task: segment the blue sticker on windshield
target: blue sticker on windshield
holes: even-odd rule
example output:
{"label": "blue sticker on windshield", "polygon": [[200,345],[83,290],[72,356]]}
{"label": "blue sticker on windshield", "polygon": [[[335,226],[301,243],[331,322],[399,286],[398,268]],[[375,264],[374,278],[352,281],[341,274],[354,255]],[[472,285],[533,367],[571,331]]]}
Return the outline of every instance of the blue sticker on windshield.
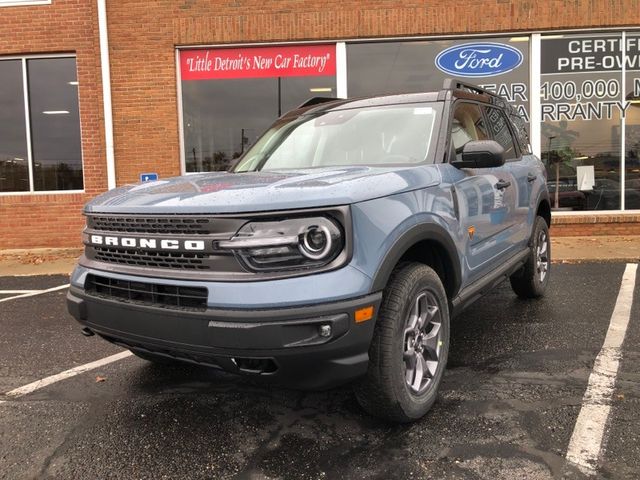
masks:
{"label": "blue sticker on windshield", "polygon": [[469,43],[448,48],[440,53],[435,60],[437,68],[446,73],[461,77],[488,77],[503,74],[513,70],[521,65],[523,61],[523,54],[517,49],[505,44],[487,42],[483,43]]}

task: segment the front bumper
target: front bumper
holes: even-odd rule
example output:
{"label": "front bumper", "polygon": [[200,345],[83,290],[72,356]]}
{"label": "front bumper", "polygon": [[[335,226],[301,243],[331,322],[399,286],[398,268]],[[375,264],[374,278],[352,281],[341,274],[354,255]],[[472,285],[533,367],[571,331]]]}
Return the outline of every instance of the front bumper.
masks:
{"label": "front bumper", "polygon": [[[153,353],[188,362],[211,366],[235,373],[258,375],[287,386],[305,389],[319,389],[332,387],[352,380],[367,373],[368,351],[381,298],[381,292],[353,299],[302,307],[267,309],[208,309],[203,312],[184,311],[107,299],[87,294],[82,288],[72,286],[67,296],[69,312],[83,325],[108,340],[129,349]],[[354,311],[373,305],[375,317],[361,323],[355,323]],[[331,326],[331,334],[325,337],[320,335],[321,326]]]}

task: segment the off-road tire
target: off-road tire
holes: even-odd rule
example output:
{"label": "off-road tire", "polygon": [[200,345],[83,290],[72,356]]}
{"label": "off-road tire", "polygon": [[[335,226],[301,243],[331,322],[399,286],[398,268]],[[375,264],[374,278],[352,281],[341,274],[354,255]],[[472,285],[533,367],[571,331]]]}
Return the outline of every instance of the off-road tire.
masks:
{"label": "off-road tire", "polygon": [[[355,385],[356,398],[365,411],[374,416],[393,422],[412,422],[424,416],[436,400],[438,389],[446,367],[449,345],[449,313],[446,293],[439,277],[433,269],[421,263],[402,263],[394,270],[383,293],[383,298],[369,351],[369,363],[367,375]],[[440,327],[442,334],[439,343],[439,358],[435,373],[421,394],[413,392],[408,384],[406,366],[403,356],[406,348],[406,323],[417,299],[421,292],[427,292],[431,299],[436,302],[440,313]]]}
{"label": "off-road tire", "polygon": [[[535,221],[532,236],[530,242],[530,253],[524,266],[510,277],[511,287],[518,297],[527,299],[532,298],[537,298],[543,295],[549,280],[551,263],[551,246],[548,227],[546,222],[542,217],[538,216]],[[542,274],[542,268],[546,268],[544,276]],[[546,244],[546,250],[540,251],[545,248],[543,244]]]}

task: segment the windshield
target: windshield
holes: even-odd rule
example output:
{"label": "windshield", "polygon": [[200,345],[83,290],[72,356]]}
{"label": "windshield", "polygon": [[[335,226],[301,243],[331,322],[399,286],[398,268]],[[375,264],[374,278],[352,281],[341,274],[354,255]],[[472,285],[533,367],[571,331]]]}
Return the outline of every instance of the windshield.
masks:
{"label": "windshield", "polygon": [[234,169],[235,172],[339,166],[415,164],[425,162],[428,158],[437,116],[440,110],[440,105],[422,103],[361,108],[314,113],[278,120],[247,152]]}

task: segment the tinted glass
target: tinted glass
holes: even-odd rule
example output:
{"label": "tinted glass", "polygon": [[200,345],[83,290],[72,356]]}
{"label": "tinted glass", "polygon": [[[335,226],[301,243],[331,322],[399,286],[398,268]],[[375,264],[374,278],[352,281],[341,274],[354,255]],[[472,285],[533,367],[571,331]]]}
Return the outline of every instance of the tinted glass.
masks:
{"label": "tinted glass", "polygon": [[228,169],[234,159],[238,158],[280,115],[296,107],[313,96],[335,96],[335,77],[330,76],[308,77],[270,78],[252,78],[201,80],[182,81],[185,156],[187,172],[222,170]]}
{"label": "tinted glass", "polygon": [[[513,63],[511,71],[506,68],[506,53],[501,57],[497,54],[491,64],[502,67],[502,72],[484,76],[475,75],[466,77],[467,82],[479,85],[504,97],[519,111],[528,123],[529,101],[529,37],[506,37],[502,38],[484,39],[438,40],[347,44],[348,92],[350,97],[431,91],[440,89],[445,78],[453,77],[465,80],[462,72],[454,74],[441,71],[436,63],[439,55],[449,51],[449,58],[455,60],[454,56],[458,55],[457,64],[466,70],[466,75],[472,75],[470,57],[474,55],[482,56],[481,48],[474,49],[473,45],[490,43],[499,48],[505,47],[518,51],[522,61],[518,64]],[[454,52],[450,48],[467,44],[470,48]],[[455,67],[455,61],[450,64]]]}
{"label": "tinted glass", "polygon": [[276,123],[247,153],[236,169],[238,172],[258,170],[293,169],[349,165],[383,165],[420,163],[427,159],[432,136],[440,105],[402,105],[341,110],[305,115]]}
{"label": "tinted glass", "polygon": [[541,53],[541,144],[542,158],[548,170],[548,184],[554,208],[570,210],[614,210],[620,208],[621,118],[621,34],[603,35],[557,35],[542,38]]}
{"label": "tinted glass", "polygon": [[81,143],[75,58],[48,58],[27,60],[28,74],[33,165],[34,183],[34,190],[67,190],[83,188]]}
{"label": "tinted glass", "polygon": [[0,191],[29,191],[28,160],[24,107],[22,69],[21,60],[0,61]]}
{"label": "tinted glass", "polygon": [[625,120],[626,124],[625,133],[625,205],[625,209],[640,209],[640,35],[627,35],[626,48],[626,60],[627,66],[625,82],[625,99],[626,113]]}
{"label": "tinted glass", "polygon": [[492,139],[499,143],[504,149],[504,156],[505,160],[515,159],[517,157],[517,153],[512,135],[505,116],[502,111],[494,108],[486,108],[487,117],[490,128]]}

